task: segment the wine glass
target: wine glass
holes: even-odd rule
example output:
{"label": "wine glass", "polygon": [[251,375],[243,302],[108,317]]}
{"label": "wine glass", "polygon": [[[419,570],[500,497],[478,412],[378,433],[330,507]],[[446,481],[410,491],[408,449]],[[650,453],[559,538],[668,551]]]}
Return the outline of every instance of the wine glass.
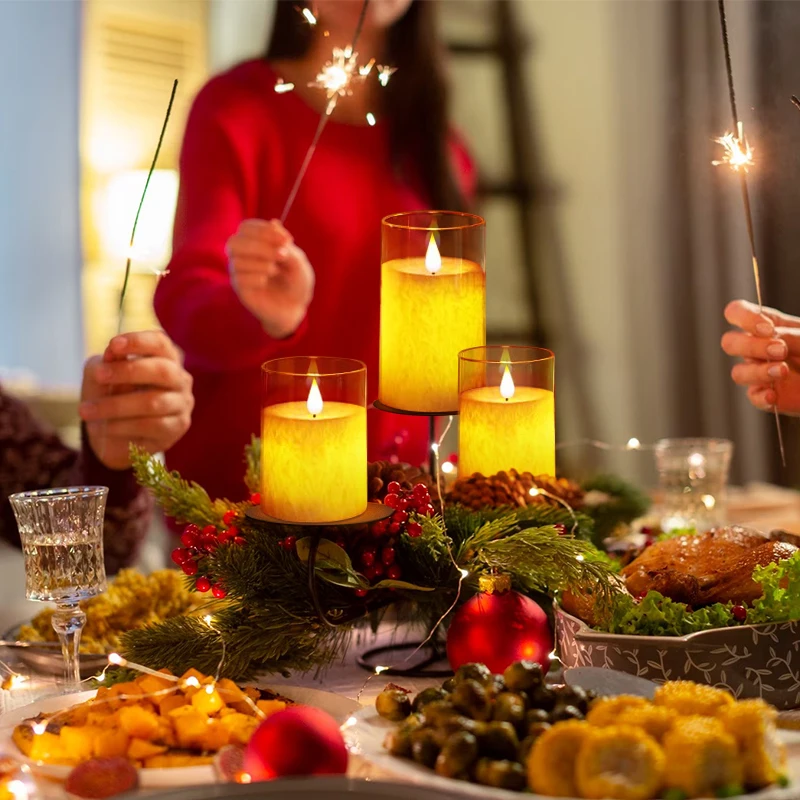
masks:
{"label": "wine glass", "polygon": [[83,600],[103,592],[106,588],[103,548],[103,524],[108,487],[90,486],[51,489],[13,494],[9,497],[18,525],[24,557],[26,581],[26,596],[30,600],[56,603],[51,623],[61,643],[67,685],[74,685],[80,682],[79,644],[86,617],[79,604]]}

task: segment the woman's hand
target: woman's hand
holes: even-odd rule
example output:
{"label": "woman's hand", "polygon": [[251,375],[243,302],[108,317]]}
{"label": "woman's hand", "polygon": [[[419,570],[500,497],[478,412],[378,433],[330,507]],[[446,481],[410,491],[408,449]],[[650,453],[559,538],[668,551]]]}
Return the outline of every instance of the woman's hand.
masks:
{"label": "woman's hand", "polygon": [[757,409],[770,410],[776,407],[783,414],[800,414],[800,318],[788,315],[766,306],[761,314],[757,305],[743,300],[730,302],[725,310],[725,317],[728,322],[740,329],[725,333],[722,338],[722,349],[729,355],[741,358],[745,361],[735,365],[730,373],[737,384],[746,386],[749,400]]}
{"label": "woman's hand", "polygon": [[130,466],[129,447],[131,441],[152,453],[166,451],[184,435],[190,426],[194,402],[191,376],[183,369],[178,351],[166,335],[159,331],[122,334],[111,340],[103,355],[90,358],[85,364],[81,397],[80,416],[85,422],[90,445],[101,462],[110,469],[124,469]]}
{"label": "woman's hand", "polygon": [[299,327],[305,316],[313,295],[315,280],[315,274],[305,254],[293,243],[293,239],[280,222],[251,219],[241,223],[237,232],[228,241],[226,248],[232,285],[242,303],[261,323],[268,334],[277,339],[288,337]]}

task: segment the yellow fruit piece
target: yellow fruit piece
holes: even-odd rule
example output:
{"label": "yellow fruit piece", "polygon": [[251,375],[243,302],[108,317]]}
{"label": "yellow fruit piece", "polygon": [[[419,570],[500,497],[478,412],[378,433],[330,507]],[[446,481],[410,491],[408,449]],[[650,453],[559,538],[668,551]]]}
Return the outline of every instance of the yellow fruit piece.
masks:
{"label": "yellow fruit piece", "polygon": [[718,790],[741,785],[743,776],[738,749],[734,737],[728,733],[717,719],[699,716],[680,718],[665,736],[663,746],[668,766],[665,775],[666,787],[680,789],[689,797],[713,797]]}
{"label": "yellow fruit piece", "polygon": [[130,760],[141,760],[165,753],[169,749],[165,746],[157,745],[149,741],[136,738],[132,738],[127,749],[127,758]]}
{"label": "yellow fruit piece", "polygon": [[186,754],[164,754],[148,758],[143,761],[144,768],[169,768],[188,767],[206,765],[213,763],[213,756],[198,756]]}
{"label": "yellow fruit piece", "polygon": [[93,757],[96,739],[106,733],[103,728],[92,726],[82,726],[78,727],[64,726],[60,732],[60,739],[66,754],[77,762],[88,760]]}
{"label": "yellow fruit piece", "polygon": [[529,786],[535,793],[561,797],[578,797],[575,776],[575,763],[581,747],[593,731],[593,727],[583,721],[572,720],[556,724],[537,739],[529,755],[527,769]]}
{"label": "yellow fruit piece", "polygon": [[227,729],[231,743],[246,744],[260,723],[259,719],[253,716],[236,713],[224,717],[218,721]]}
{"label": "yellow fruit piece", "polygon": [[254,687],[245,687],[243,690],[248,697],[255,702],[261,698],[261,695],[258,689]]}
{"label": "yellow fruit piece", "polygon": [[230,740],[230,731],[222,724],[221,720],[211,720],[207,727],[202,750],[215,752],[228,744]]}
{"label": "yellow fruit piece", "polygon": [[50,732],[45,732],[34,736],[31,746],[30,754],[30,758],[35,761],[40,761],[52,764],[74,764],[77,762],[68,756],[59,736]]}
{"label": "yellow fruit piece", "polygon": [[106,758],[123,757],[126,755],[130,737],[120,728],[114,728],[103,731],[103,735],[96,738],[93,744],[94,751],[93,754],[95,758]]}
{"label": "yellow fruit piece", "polygon": [[644,706],[634,706],[623,709],[617,719],[617,724],[639,728],[659,742],[663,740],[664,735],[670,730],[679,716],[675,710],[667,707],[651,705]]}
{"label": "yellow fruit piece", "polygon": [[159,718],[159,729],[152,741],[157,744],[162,744],[171,747],[177,747],[177,739],[171,719],[165,718]]}
{"label": "yellow fruit piece", "polygon": [[778,737],[776,709],[760,699],[752,699],[738,702],[719,710],[718,718],[727,732],[733,736],[737,743],[743,766],[745,784],[750,788],[757,789],[765,787],[776,782],[781,775],[785,774],[787,768],[785,747]]}
{"label": "yellow fruit piece", "polygon": [[711,686],[698,684],[690,681],[672,681],[664,684],[656,689],[654,699],[655,704],[673,709],[682,716],[705,716],[714,717],[721,707],[734,704],[734,699],[729,692]]}
{"label": "yellow fruit piece", "polygon": [[253,704],[245,701],[231,703],[230,706],[238,713],[248,716],[254,716],[256,712],[254,711]]}
{"label": "yellow fruit piece", "polygon": [[109,689],[109,695],[118,697],[121,695],[139,696],[143,694],[142,690],[135,681],[116,684]]}
{"label": "yellow fruit piece", "polygon": [[601,727],[616,724],[619,715],[623,710],[636,707],[643,708],[651,705],[649,701],[642,697],[627,695],[621,695],[613,697],[601,697],[593,702],[586,716],[586,721],[594,726]]}
{"label": "yellow fruit piece", "polygon": [[227,704],[243,702],[245,694],[231,679],[223,678],[216,682],[216,687],[221,697]]}
{"label": "yellow fruit piece", "polygon": [[210,722],[208,717],[194,709],[190,709],[189,712],[173,717],[173,723],[177,740],[179,747],[186,749],[202,749],[203,743],[203,739],[207,731]]}
{"label": "yellow fruit piece", "polygon": [[596,800],[647,800],[656,796],[662,784],[665,762],[664,754],[658,743],[641,729],[620,725],[596,729],[583,742],[579,751],[575,767],[576,784],[581,797]]}
{"label": "yellow fruit piece", "polygon": [[190,678],[196,679],[198,683],[202,683],[206,677],[200,672],[193,668],[189,668],[184,674],[180,676],[180,682],[184,683]]}
{"label": "yellow fruit piece", "polygon": [[156,714],[139,706],[127,706],[120,709],[118,713],[119,724],[122,728],[129,736],[147,740],[151,740],[158,730],[159,726],[158,718]]}
{"label": "yellow fruit piece", "polygon": [[145,674],[136,680],[143,694],[154,694],[158,692],[171,689],[177,687],[176,683],[165,678],[160,678],[149,674]]}
{"label": "yellow fruit piece", "polygon": [[188,698],[178,692],[174,694],[166,695],[160,699],[158,706],[160,715],[165,716],[175,709],[186,705],[190,702]]}
{"label": "yellow fruit piece", "polygon": [[174,720],[186,715],[201,714],[191,703],[188,703],[177,707],[168,712],[168,718]]}
{"label": "yellow fruit piece", "polygon": [[193,695],[191,699],[192,705],[200,712],[210,716],[218,712],[225,704],[217,691],[212,685],[208,685]]}
{"label": "yellow fruit piece", "polygon": [[61,725],[78,726],[82,726],[86,724],[91,709],[89,705],[84,702],[58,713],[57,718],[57,722]]}
{"label": "yellow fruit piece", "polygon": [[267,716],[271,715],[286,708],[286,704],[284,701],[276,700],[258,700],[256,703],[257,708]]}

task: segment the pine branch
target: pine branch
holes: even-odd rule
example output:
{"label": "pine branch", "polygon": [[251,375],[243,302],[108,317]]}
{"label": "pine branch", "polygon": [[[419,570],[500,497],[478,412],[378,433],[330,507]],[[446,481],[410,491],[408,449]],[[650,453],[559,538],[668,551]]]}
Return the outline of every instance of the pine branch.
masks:
{"label": "pine branch", "polygon": [[584,482],[582,489],[591,497],[591,492],[607,496],[601,503],[586,506],[585,511],[594,519],[594,530],[591,541],[600,548],[604,540],[620,525],[627,524],[646,513],[651,504],[650,498],[636,487],[619,477],[612,475],[598,475]]}

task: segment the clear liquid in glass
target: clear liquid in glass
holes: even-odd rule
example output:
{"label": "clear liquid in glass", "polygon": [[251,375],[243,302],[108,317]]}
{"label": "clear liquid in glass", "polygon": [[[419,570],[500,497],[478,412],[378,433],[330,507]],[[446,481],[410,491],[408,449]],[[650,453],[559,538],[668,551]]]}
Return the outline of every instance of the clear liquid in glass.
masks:
{"label": "clear liquid in glass", "polygon": [[31,600],[58,602],[77,602],[100,593],[106,589],[102,541],[91,539],[76,542],[74,534],[53,533],[24,539],[23,551],[26,562],[26,595]]}

